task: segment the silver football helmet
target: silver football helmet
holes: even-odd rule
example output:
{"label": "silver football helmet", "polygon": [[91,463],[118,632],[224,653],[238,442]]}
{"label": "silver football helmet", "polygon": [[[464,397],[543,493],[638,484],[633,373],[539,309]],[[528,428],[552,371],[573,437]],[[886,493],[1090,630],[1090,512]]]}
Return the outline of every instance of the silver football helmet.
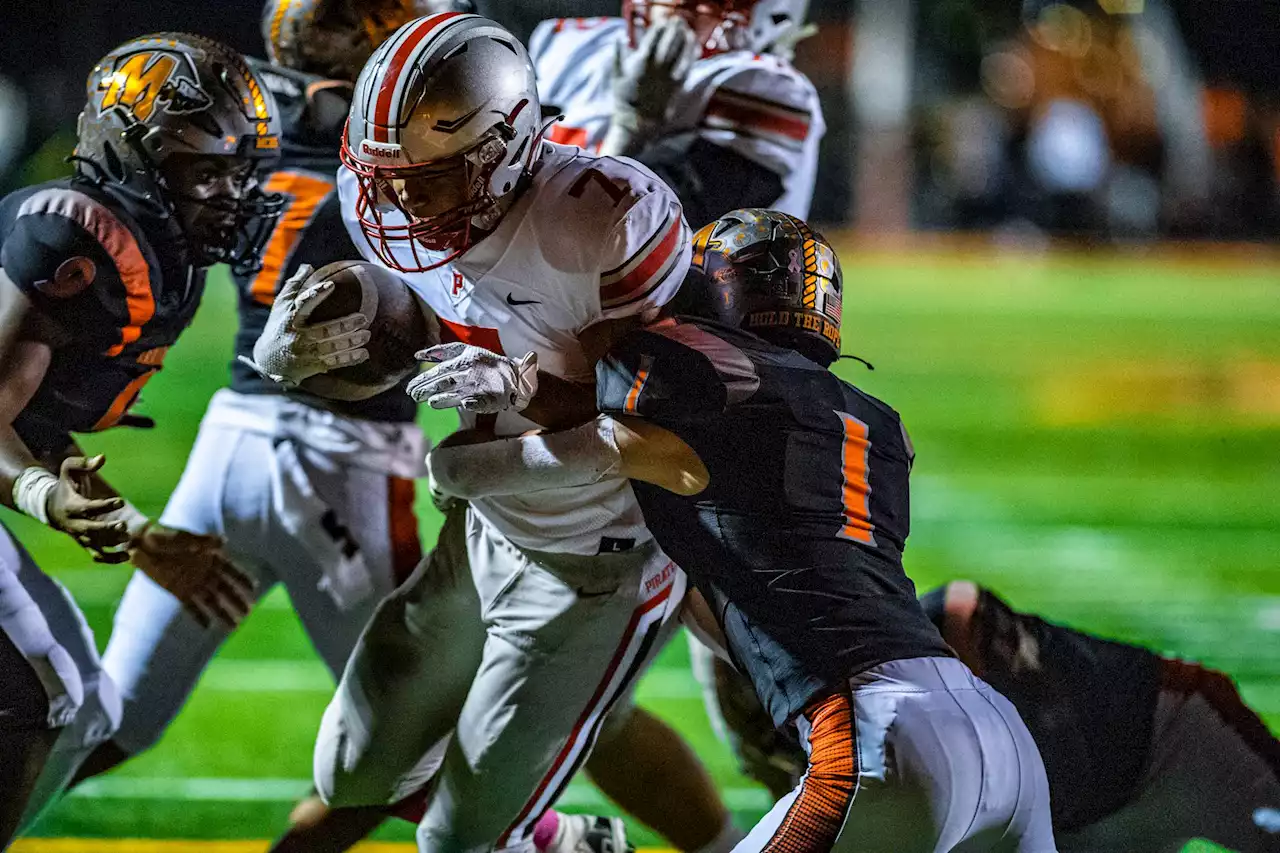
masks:
{"label": "silver football helmet", "polygon": [[356,212],[365,237],[382,263],[404,272],[423,271],[441,266],[474,244],[478,230],[491,229],[511,203],[540,154],[542,137],[550,122],[543,118],[533,66],[522,43],[500,25],[479,15],[450,12],[421,18],[404,25],[373,54],[357,81],[341,153],[343,164],[357,176],[360,189]]}
{"label": "silver football helmet", "polygon": [[755,53],[771,53],[790,59],[793,53],[795,44],[815,30],[805,23],[810,0],[758,0],[751,10],[751,17],[747,26],[748,49]]}

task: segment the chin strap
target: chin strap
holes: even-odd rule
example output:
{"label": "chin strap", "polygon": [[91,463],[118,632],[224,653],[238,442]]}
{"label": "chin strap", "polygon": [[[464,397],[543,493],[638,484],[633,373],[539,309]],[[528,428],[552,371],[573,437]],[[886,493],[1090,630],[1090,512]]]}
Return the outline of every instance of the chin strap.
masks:
{"label": "chin strap", "polygon": [[837,360],[851,360],[859,362],[866,366],[869,371],[873,371],[875,370],[874,366],[868,361],[856,355],[844,354],[838,356]]}

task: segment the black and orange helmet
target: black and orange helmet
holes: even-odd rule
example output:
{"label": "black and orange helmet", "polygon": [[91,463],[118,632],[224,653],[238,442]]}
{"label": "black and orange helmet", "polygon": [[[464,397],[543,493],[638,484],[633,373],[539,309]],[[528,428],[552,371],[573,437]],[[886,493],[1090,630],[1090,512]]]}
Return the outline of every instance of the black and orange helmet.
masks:
{"label": "black and orange helmet", "polygon": [[87,103],[78,119],[75,157],[81,174],[116,189],[158,216],[171,216],[175,204],[184,200],[183,189],[172,182],[171,160],[178,156],[214,156],[240,161],[254,170],[244,180],[243,194],[236,199],[210,199],[200,202],[232,217],[230,223],[218,233],[200,236],[184,234],[194,260],[201,263],[226,262],[246,271],[259,267],[262,248],[282,208],[282,197],[262,191],[259,181],[279,160],[281,125],[274,98],[261,84],[243,57],[231,48],[204,36],[175,32],[163,32],[135,38],[113,49],[95,65],[86,82]]}
{"label": "black and orange helmet", "polygon": [[267,0],[263,9],[261,24],[268,57],[273,64],[328,78],[354,82],[374,50],[404,24],[417,18],[444,12],[475,12],[472,0]]}
{"label": "black and orange helmet", "polygon": [[841,348],[842,274],[837,255],[827,240],[803,221],[780,211],[761,209],[741,209],[730,212],[701,229],[694,237],[690,271],[670,307],[674,313],[701,318],[750,331],[772,342],[794,350],[827,367],[839,357]]}

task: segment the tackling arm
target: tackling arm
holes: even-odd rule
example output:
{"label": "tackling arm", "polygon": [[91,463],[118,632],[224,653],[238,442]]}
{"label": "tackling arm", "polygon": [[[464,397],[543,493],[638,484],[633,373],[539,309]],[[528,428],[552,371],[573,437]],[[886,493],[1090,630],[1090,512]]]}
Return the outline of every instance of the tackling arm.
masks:
{"label": "tackling arm", "polygon": [[603,417],[569,430],[468,444],[450,443],[436,447],[427,457],[432,479],[444,493],[467,499],[586,485],[614,475],[651,483],[682,495],[693,495],[702,491],[710,480],[707,470],[692,448],[673,433],[640,419]]}
{"label": "tackling arm", "polygon": [[[83,481],[102,466],[103,458],[87,459],[67,454],[54,460],[55,467],[47,468],[33,455],[14,427],[16,420],[35,395],[45,377],[52,358],[52,345],[36,331],[40,319],[27,297],[0,268],[0,502],[69,535],[98,555],[129,540],[128,524],[110,516],[126,506],[109,487],[94,499]],[[115,563],[128,558],[123,554],[107,559]]]}

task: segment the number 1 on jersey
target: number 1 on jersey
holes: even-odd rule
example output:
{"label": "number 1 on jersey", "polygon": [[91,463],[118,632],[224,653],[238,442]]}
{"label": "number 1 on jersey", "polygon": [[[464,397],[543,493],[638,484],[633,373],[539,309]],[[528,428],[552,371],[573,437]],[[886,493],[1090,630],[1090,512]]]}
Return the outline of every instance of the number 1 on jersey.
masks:
{"label": "number 1 on jersey", "polygon": [[846,522],[838,535],[843,538],[871,545],[875,544],[870,516],[869,454],[870,448],[868,425],[846,412],[836,412],[843,424],[844,438],[842,445],[842,468],[843,474],[842,507]]}

